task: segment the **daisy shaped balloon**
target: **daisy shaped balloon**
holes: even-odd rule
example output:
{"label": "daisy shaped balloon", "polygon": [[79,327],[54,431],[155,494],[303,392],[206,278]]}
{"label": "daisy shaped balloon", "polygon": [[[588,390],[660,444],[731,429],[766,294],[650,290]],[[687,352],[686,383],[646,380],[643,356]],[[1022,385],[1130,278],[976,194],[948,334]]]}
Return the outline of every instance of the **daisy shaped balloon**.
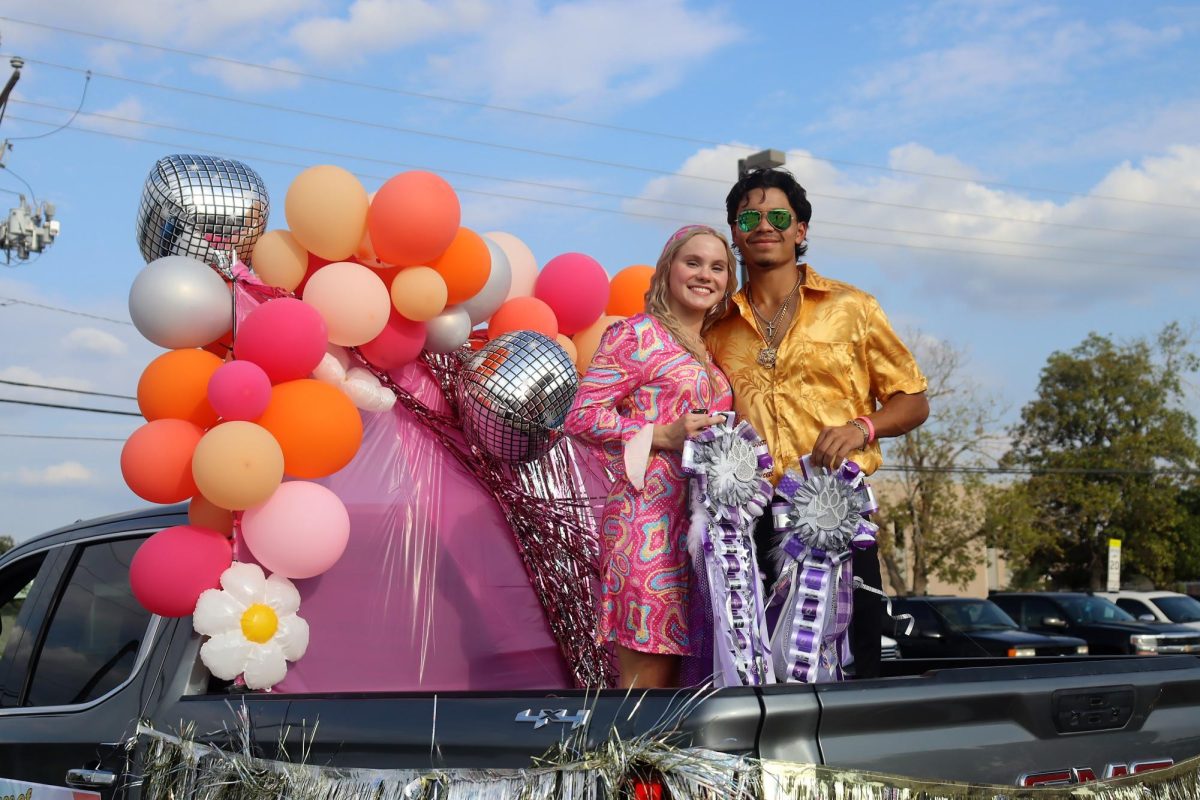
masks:
{"label": "daisy shaped balloon", "polygon": [[201,646],[200,655],[203,664],[219,679],[231,680],[242,674],[248,689],[267,689],[280,682],[286,675],[288,661],[296,661],[305,654],[309,639],[309,626],[305,620],[296,615],[300,605],[300,596],[292,582],[281,575],[265,576],[260,566],[244,563],[234,563],[220,576],[221,589],[208,589],[200,595],[193,617],[193,627],[198,633],[211,637]]}

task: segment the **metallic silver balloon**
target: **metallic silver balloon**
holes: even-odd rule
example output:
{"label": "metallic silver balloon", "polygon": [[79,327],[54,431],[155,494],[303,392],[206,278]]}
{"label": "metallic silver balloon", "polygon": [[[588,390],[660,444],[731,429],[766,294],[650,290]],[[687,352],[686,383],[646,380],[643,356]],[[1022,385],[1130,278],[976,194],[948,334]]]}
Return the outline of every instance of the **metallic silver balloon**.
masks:
{"label": "metallic silver balloon", "polygon": [[473,324],[477,325],[485,321],[504,303],[510,290],[512,281],[511,269],[507,256],[501,247],[486,236],[482,236],[491,257],[491,269],[485,285],[472,297],[460,304],[468,313]]}
{"label": "metallic silver balloon", "polygon": [[257,173],[241,162],[201,155],[170,155],[159,160],[146,179],[137,216],[136,231],[141,253],[147,262],[169,255],[189,256],[214,266],[221,266],[221,260],[232,261],[231,253],[249,266],[253,246],[265,230],[269,211],[269,201],[265,184]]}
{"label": "metallic silver balloon", "polygon": [[531,331],[512,331],[492,339],[470,358],[460,374],[457,395],[466,435],[475,443],[503,462],[520,463],[542,457],[560,440],[566,414],[573,402],[578,388],[578,377],[575,366],[563,348],[545,335]]}
{"label": "metallic silver balloon", "polygon": [[457,349],[467,342],[472,328],[472,322],[466,310],[461,305],[450,307],[437,316],[425,322],[426,330],[425,349],[433,353],[445,354]]}
{"label": "metallic silver balloon", "polygon": [[222,278],[213,268],[196,259],[180,256],[168,256],[153,261],[143,268],[132,284],[129,296],[129,314],[136,328],[147,339],[163,348],[172,349],[198,347],[209,344],[231,329],[233,306],[231,291]]}

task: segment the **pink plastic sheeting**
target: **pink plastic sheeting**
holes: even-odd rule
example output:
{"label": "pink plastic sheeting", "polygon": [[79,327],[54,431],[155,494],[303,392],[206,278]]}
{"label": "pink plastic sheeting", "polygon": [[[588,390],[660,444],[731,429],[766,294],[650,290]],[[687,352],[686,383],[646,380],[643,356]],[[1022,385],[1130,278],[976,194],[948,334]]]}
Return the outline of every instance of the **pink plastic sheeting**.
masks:
{"label": "pink plastic sheeting", "polygon": [[[299,614],[311,624],[310,646],[304,657],[292,665],[276,692],[535,689],[571,687],[572,681],[513,543],[513,535],[496,503],[425,428],[399,405],[390,413],[365,415],[364,444],[350,465],[322,482],[338,494],[351,514],[351,535],[346,553],[332,569],[317,578],[295,581],[303,598]],[[439,388],[422,365],[414,364],[392,373],[395,380],[433,409],[445,410]]]}
{"label": "pink plastic sheeting", "polygon": [[[346,553],[328,572],[314,578],[294,581],[302,597],[299,615],[311,625],[310,645],[304,657],[289,666],[287,677],[273,690],[279,692],[508,690],[570,688],[572,679],[515,547],[513,534],[496,502],[423,425],[398,403],[390,413],[364,414],[364,440],[352,463],[322,482],[339,495],[350,513],[351,531]],[[435,411],[446,411],[445,399],[430,373],[418,362],[390,373],[395,381]],[[260,301],[239,283],[236,287],[239,321]],[[236,552],[238,560],[254,561],[246,546]],[[258,281],[242,267],[239,278],[251,284]],[[593,464],[587,480],[595,480]]]}

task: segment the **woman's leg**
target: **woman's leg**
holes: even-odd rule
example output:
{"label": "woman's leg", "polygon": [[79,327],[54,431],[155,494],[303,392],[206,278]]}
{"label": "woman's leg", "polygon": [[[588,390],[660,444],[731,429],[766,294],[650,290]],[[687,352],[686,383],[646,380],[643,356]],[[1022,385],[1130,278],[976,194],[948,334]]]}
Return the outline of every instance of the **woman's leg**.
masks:
{"label": "woman's leg", "polygon": [[679,686],[679,667],[680,657],[675,655],[645,653],[633,650],[620,645],[615,646],[619,669],[619,688],[673,688]]}

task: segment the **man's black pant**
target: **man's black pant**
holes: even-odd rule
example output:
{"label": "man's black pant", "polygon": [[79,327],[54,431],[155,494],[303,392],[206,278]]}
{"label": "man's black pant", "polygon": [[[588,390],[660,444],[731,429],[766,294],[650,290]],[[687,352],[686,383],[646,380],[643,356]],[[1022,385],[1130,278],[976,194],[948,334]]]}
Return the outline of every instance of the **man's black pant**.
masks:
{"label": "man's black pant", "polygon": [[[880,675],[880,647],[882,628],[881,597],[862,589],[853,592],[853,606],[849,637],[850,648],[854,658],[854,675],[858,678],[874,678]],[[760,569],[764,575],[765,584],[764,599],[778,577],[778,572],[771,555],[776,535],[769,509],[757,522],[754,532],[754,538]],[[852,550],[852,565],[854,576],[861,579],[867,585],[881,590],[882,584],[877,547],[872,547],[864,551]]]}

